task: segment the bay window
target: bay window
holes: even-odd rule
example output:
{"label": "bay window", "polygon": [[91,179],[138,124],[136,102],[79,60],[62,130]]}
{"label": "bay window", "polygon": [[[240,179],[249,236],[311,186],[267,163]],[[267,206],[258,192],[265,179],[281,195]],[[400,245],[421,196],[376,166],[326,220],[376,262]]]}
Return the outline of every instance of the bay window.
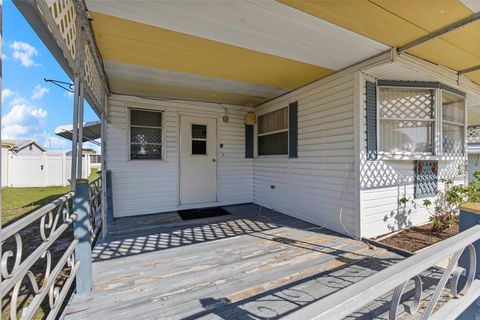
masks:
{"label": "bay window", "polygon": [[415,87],[407,82],[406,86],[378,86],[378,97],[377,105],[378,109],[378,136],[379,142],[378,146],[380,153],[388,154],[417,155],[464,155],[465,109],[465,99],[453,89],[440,85],[428,87],[422,84]]}

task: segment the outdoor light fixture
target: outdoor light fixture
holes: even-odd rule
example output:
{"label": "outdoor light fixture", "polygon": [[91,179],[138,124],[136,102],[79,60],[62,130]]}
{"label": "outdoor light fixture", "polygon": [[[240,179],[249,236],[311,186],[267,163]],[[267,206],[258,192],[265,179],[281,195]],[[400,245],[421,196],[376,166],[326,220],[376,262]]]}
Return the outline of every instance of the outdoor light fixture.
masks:
{"label": "outdoor light fixture", "polygon": [[255,125],[256,123],[256,115],[250,102],[248,105],[250,107],[250,111],[246,113],[245,118],[245,124],[248,125]]}
{"label": "outdoor light fixture", "polygon": [[228,108],[224,107],[225,115],[223,117],[223,121],[224,123],[228,123],[229,122],[229,118],[228,114],[227,109]]}

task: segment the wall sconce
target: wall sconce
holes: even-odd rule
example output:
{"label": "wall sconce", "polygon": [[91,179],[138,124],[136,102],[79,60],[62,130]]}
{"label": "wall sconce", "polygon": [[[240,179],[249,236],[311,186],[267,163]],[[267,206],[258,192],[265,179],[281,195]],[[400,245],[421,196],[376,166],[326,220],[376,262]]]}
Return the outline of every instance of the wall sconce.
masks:
{"label": "wall sconce", "polygon": [[248,125],[255,125],[256,123],[256,116],[255,112],[251,111],[249,112],[247,112],[245,116],[245,124]]}
{"label": "wall sconce", "polygon": [[229,118],[228,114],[227,110],[228,111],[226,107],[224,107],[225,115],[224,113],[223,119],[222,117],[224,123],[228,123],[229,122]]}

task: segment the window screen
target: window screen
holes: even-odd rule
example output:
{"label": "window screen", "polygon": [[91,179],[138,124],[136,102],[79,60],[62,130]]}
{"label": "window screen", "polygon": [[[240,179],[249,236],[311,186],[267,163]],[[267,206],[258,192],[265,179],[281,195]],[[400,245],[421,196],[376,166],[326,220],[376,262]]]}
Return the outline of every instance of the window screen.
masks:
{"label": "window screen", "polygon": [[130,112],[130,159],[134,160],[139,159],[162,159],[162,112],[131,109]]}
{"label": "window screen", "polygon": [[460,155],[464,153],[464,136],[465,114],[465,102],[464,98],[444,90],[442,90],[442,132],[443,142],[442,140],[443,153],[449,155]]}
{"label": "window screen", "polygon": [[262,115],[258,116],[258,155],[288,155],[288,107],[287,107]]}
{"label": "window screen", "polygon": [[431,154],[433,151],[433,139],[435,118],[434,113],[433,90],[429,89],[380,88],[379,100],[380,134],[380,150],[384,152],[395,153],[427,153]]}

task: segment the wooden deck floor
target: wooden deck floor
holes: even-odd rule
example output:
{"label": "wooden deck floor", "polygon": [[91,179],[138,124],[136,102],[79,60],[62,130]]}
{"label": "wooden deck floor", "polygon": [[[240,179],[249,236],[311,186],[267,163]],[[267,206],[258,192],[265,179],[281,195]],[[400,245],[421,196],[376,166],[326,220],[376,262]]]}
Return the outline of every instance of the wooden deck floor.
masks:
{"label": "wooden deck floor", "polygon": [[244,205],[225,208],[233,215],[198,220],[182,221],[177,214],[158,215],[117,219],[107,239],[97,244],[94,250],[94,291],[87,296],[75,296],[66,312],[66,319],[275,319],[367,277],[401,259],[395,254],[379,248],[373,249],[363,243],[324,229],[303,230],[315,227],[303,221],[264,209],[258,216],[259,207],[255,205]]}

